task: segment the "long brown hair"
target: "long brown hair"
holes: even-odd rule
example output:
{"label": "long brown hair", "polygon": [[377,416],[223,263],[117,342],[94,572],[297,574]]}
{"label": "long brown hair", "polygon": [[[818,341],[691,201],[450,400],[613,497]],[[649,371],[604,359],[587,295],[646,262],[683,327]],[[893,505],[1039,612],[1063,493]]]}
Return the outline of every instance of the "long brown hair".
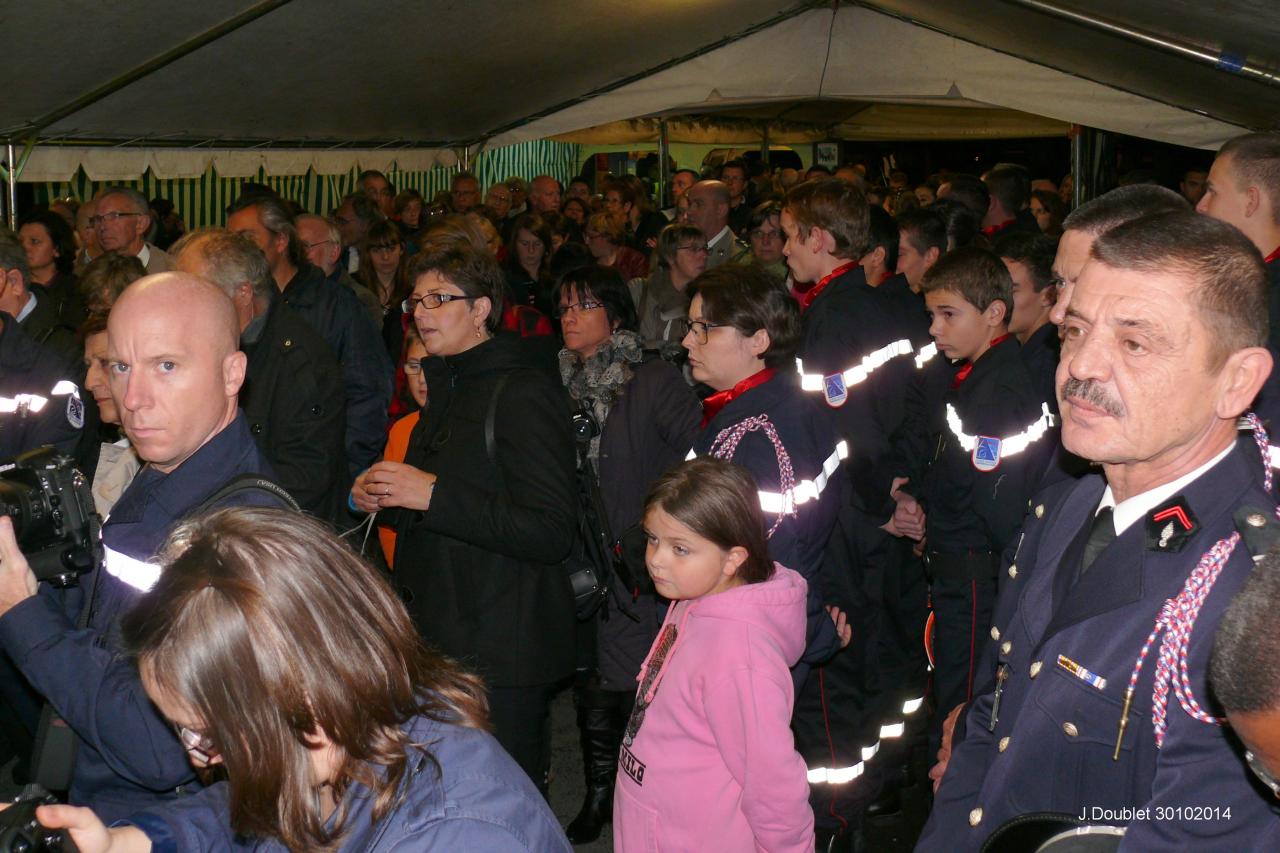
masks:
{"label": "long brown hair", "polygon": [[372,264],[371,251],[373,246],[396,245],[401,246],[401,257],[388,293],[386,304],[393,307],[409,295],[412,285],[406,274],[408,259],[398,227],[389,220],[380,220],[369,228],[364,249],[361,253],[356,279],[382,300],[383,289],[376,270]]}
{"label": "long brown hair", "polygon": [[487,708],[481,681],[423,646],[403,605],[378,574],[316,520],[277,509],[239,507],[220,510],[178,526],[163,549],[161,580],[123,620],[123,636],[150,688],[189,706],[221,756],[229,779],[231,824],[240,835],[281,840],[290,850],[318,850],[336,847],[344,831],[346,808],[341,806],[331,831],[317,805],[309,761],[317,733],[322,730],[342,753],[342,764],[333,788],[338,800],[353,782],[365,786],[375,795],[374,821],[381,819],[399,802],[411,751],[426,746],[412,743],[400,726],[418,715],[473,728],[486,728]]}
{"label": "long brown hair", "polygon": [[766,581],[773,575],[773,565],[768,553],[766,529],[754,478],[745,468],[726,460],[703,456],[685,462],[669,470],[654,483],[645,499],[645,514],[655,508],[660,509],[700,536],[724,550],[741,547],[747,551],[748,557],[736,574],[746,584]]}

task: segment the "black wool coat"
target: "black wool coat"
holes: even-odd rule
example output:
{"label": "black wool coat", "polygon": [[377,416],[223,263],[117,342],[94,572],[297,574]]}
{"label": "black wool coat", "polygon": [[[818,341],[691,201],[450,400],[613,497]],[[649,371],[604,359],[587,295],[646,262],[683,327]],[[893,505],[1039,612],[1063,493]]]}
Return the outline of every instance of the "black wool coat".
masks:
{"label": "black wool coat", "polygon": [[[437,476],[428,511],[397,510],[393,520],[398,536],[394,574],[423,639],[478,673],[493,687],[545,685],[574,671],[574,608],[565,561],[576,535],[575,456],[565,393],[553,373],[531,367],[517,339],[501,335],[456,356],[425,359],[429,406],[411,436],[405,463]],[[484,423],[499,378],[509,376],[498,397],[494,421],[494,459],[487,454]]]}

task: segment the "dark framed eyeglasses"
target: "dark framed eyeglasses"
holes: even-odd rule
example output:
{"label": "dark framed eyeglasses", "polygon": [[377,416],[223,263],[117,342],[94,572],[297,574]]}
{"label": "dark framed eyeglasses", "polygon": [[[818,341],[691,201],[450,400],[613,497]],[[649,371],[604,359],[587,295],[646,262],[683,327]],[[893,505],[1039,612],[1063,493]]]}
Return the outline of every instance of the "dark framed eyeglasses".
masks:
{"label": "dark framed eyeglasses", "polygon": [[88,219],[89,223],[94,226],[104,223],[113,223],[122,217],[133,217],[142,216],[143,214],[135,212],[110,212],[93,216]]}
{"label": "dark framed eyeglasses", "polygon": [[174,728],[185,749],[203,762],[207,763],[219,754],[217,749],[212,740],[203,734],[180,725],[175,724]]}
{"label": "dark framed eyeglasses", "polygon": [[569,313],[579,313],[597,309],[604,307],[603,303],[597,301],[585,300],[575,304],[556,305],[555,315],[558,319]]}
{"label": "dark framed eyeglasses", "polygon": [[1250,751],[1246,749],[1245,756],[1246,762],[1250,770],[1257,779],[1270,790],[1277,799],[1280,799],[1280,781],[1276,780],[1257,757]]}
{"label": "dark framed eyeglasses", "polygon": [[707,344],[709,337],[709,333],[710,329],[725,327],[731,324],[717,323],[710,323],[705,321],[685,320],[684,325],[686,332],[686,336],[692,334],[696,342],[700,344]]}
{"label": "dark framed eyeglasses", "polygon": [[705,243],[691,243],[693,244],[681,245],[677,245],[677,250],[686,251],[692,251],[696,253],[704,253],[709,252],[709,246]]}
{"label": "dark framed eyeglasses", "polygon": [[428,310],[433,310],[448,302],[456,300],[473,300],[481,297],[444,293],[429,293],[422,296],[412,296],[403,300],[401,305],[402,311],[406,314],[413,314],[419,305]]}

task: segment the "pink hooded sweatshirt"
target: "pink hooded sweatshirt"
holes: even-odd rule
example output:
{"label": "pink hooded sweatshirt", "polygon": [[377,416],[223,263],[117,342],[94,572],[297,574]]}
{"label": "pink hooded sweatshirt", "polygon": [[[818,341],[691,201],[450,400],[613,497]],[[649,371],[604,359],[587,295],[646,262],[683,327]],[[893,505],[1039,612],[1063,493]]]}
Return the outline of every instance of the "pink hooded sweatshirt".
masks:
{"label": "pink hooded sweatshirt", "polygon": [[[642,691],[650,668],[659,668],[645,691],[649,704],[637,729],[634,714],[622,746],[613,807],[614,844],[616,853],[691,853],[751,851],[813,853],[815,820],[808,802],[807,766],[795,749],[789,724],[794,700],[790,671],[804,650],[806,630],[806,581],[797,573],[777,564],[769,581],[739,586],[721,593],[673,604],[639,675]],[[659,650],[671,625],[677,631],[664,656]],[[647,698],[638,694],[637,707]]]}

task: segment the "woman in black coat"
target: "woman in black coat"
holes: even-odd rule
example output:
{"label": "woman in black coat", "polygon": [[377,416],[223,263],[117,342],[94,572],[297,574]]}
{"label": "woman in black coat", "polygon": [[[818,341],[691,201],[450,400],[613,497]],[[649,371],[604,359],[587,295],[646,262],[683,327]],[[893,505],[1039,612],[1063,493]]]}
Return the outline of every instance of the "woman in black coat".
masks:
{"label": "woman in black coat", "polygon": [[451,242],[422,251],[411,263],[412,294],[405,304],[431,356],[423,361],[428,385],[428,407],[411,437],[404,463],[378,462],[360,476],[352,489],[353,503],[363,511],[396,510],[397,541],[395,575],[422,636],[431,645],[481,675],[489,687],[490,716],[497,739],[545,792],[549,765],[549,703],[556,684],[574,672],[574,606],[564,561],[576,535],[574,453],[564,394],[551,372],[531,368],[517,340],[494,336],[501,313],[504,279],[495,259],[463,242]]}
{"label": "woman in black coat", "polygon": [[[619,271],[595,264],[566,273],[558,286],[557,305],[566,347],[560,353],[561,376],[581,420],[588,418],[594,425],[589,442],[580,442],[579,464],[589,465],[600,486],[601,501],[611,539],[632,541],[641,519],[645,493],[658,476],[684,459],[698,428],[701,412],[700,404],[676,366],[641,346],[634,303]],[[587,787],[583,808],[566,830],[572,843],[594,842],[610,817],[619,746],[634,700],[636,677],[662,623],[667,606],[644,588],[649,579],[640,559],[635,561],[633,577],[614,577],[606,603],[595,618],[598,654],[595,671],[575,692]]]}

